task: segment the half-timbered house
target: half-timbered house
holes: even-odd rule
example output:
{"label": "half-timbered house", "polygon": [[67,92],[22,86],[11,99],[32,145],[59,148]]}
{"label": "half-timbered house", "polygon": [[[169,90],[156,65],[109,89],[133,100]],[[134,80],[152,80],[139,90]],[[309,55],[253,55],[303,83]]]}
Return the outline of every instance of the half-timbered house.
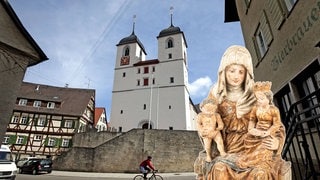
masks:
{"label": "half-timbered house", "polygon": [[85,132],[93,128],[95,103],[95,90],[89,89],[64,88],[38,84],[23,82],[20,89],[15,105],[11,119],[8,125],[4,143],[10,145],[13,153],[17,159],[27,156],[37,156],[42,157],[49,156],[54,157],[69,149],[72,145],[72,138],[75,133]]}
{"label": "half-timbered house", "polygon": [[106,117],[106,112],[104,107],[96,107],[95,109],[95,113],[94,126],[97,130],[98,132],[103,131],[107,131],[108,129],[107,121]]}

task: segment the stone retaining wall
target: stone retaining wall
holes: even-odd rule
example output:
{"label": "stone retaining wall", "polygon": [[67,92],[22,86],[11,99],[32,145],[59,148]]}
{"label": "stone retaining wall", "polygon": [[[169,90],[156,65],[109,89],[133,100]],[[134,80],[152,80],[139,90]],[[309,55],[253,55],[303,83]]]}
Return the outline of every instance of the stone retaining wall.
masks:
{"label": "stone retaining wall", "polygon": [[[203,149],[197,133],[196,131],[167,130],[133,129],[118,136],[111,135],[107,135],[103,133],[89,133],[87,137],[83,137],[84,134],[79,135],[79,137],[75,137],[75,141],[86,139],[92,141],[92,144],[99,144],[98,146],[92,147],[85,143],[74,142],[75,146],[69,151],[56,158],[53,166],[55,170],[74,171],[120,173],[134,173],[138,172],[138,164],[149,155],[153,157],[152,161],[155,167],[161,172],[193,172],[193,164],[199,153]],[[103,136],[107,139],[105,140],[98,136]],[[81,143],[86,147],[79,147]],[[106,142],[99,143],[104,140]]]}

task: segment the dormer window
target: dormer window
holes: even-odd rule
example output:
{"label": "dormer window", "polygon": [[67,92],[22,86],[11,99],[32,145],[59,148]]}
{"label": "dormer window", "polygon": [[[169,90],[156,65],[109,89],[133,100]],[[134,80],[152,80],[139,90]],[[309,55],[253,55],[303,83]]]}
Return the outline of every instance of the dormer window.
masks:
{"label": "dormer window", "polygon": [[19,101],[19,105],[22,106],[26,106],[27,104],[27,99],[20,99]]}
{"label": "dormer window", "polygon": [[34,101],[33,106],[36,107],[41,107],[41,101],[36,101],[38,100]]}
{"label": "dormer window", "polygon": [[52,109],[55,107],[55,103],[53,102],[48,102],[47,104],[47,108]]}

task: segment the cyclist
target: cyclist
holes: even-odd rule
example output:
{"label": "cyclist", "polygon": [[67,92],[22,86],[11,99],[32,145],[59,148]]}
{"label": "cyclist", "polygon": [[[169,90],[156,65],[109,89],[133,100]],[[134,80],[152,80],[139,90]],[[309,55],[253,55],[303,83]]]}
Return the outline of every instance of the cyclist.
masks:
{"label": "cyclist", "polygon": [[151,161],[152,157],[150,156],[148,156],[147,159],[141,162],[140,165],[139,170],[140,168],[140,172],[144,174],[144,179],[147,179],[147,175],[150,171],[150,169],[154,170],[155,172],[155,169]]}

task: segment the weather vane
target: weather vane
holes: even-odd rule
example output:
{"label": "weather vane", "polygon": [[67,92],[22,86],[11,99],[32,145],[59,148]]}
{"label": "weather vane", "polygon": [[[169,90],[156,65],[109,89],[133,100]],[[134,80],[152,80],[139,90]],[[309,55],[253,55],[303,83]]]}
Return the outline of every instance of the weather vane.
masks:
{"label": "weather vane", "polygon": [[133,15],[133,29],[132,34],[134,34],[135,24],[136,19],[136,15]]}
{"label": "weather vane", "polygon": [[173,16],[173,9],[174,9],[172,5],[170,8],[170,10],[171,22],[171,26],[173,26],[172,18]]}

